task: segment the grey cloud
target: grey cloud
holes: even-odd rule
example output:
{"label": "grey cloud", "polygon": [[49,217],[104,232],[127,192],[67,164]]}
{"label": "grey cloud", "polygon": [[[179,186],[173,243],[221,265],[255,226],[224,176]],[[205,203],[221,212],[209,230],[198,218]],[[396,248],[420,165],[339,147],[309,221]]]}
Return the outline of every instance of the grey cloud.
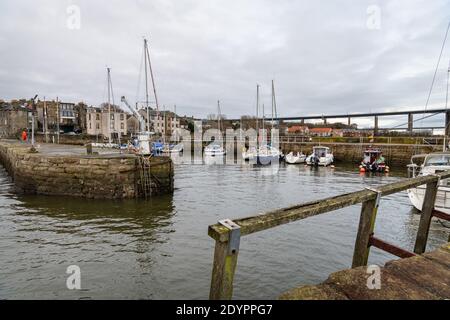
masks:
{"label": "grey cloud", "polygon": [[[160,103],[171,109],[175,103],[179,113],[203,117],[214,111],[217,99],[222,101],[222,111],[230,117],[254,113],[256,83],[262,84],[262,99],[267,106],[270,102],[270,80],[275,79],[279,113],[288,116],[309,114],[346,113],[389,110],[403,108],[423,108],[444,33],[449,21],[450,3],[444,0],[364,1],[222,1],[200,0],[170,1],[164,0],[142,1],[91,1],[83,0],[61,1],[17,1],[7,0],[0,3],[0,98],[32,97],[36,93],[51,99],[57,96],[64,100],[81,101],[96,105],[105,100],[106,65],[111,66],[116,103],[123,94],[131,101],[142,100],[143,84],[139,85],[141,98],[136,96],[143,35],[149,37],[153,64]],[[445,97],[445,80],[450,51],[450,43],[445,49],[430,107],[443,106]],[[81,30],[69,30],[66,26],[67,16],[66,9],[71,4],[81,8]],[[369,30],[366,25],[368,6],[376,4],[381,8],[381,30]]]}

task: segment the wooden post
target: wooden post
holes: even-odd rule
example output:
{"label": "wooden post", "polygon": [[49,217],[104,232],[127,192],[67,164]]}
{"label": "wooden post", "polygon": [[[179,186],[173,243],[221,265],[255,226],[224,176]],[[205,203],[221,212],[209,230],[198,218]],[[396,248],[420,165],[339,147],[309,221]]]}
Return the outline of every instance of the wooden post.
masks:
{"label": "wooden post", "polygon": [[210,293],[209,299],[214,300],[231,300],[233,292],[233,283],[236,266],[237,265],[238,251],[234,252],[229,252],[229,242],[216,241],[215,248]]}
{"label": "wooden post", "polygon": [[421,217],[415,244],[414,251],[417,254],[421,254],[425,252],[428,236],[433,211],[439,182],[439,178],[436,178],[436,181],[427,183],[426,190],[423,202],[422,209]]}
{"label": "wooden post", "polygon": [[352,266],[352,268],[363,266],[367,265],[370,248],[369,242],[371,234],[373,233],[378,206],[377,199],[374,199],[363,202],[361,212],[358,231],[355,244]]}

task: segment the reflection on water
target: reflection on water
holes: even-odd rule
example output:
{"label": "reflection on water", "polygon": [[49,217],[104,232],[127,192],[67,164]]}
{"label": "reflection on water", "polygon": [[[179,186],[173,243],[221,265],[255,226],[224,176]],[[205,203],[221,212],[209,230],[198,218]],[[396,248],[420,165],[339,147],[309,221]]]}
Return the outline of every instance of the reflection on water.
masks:
{"label": "reflection on water", "polygon": [[[338,164],[336,168],[312,168],[301,165],[282,165],[278,168],[207,163],[202,165],[176,165],[175,170],[175,190],[174,195],[154,198],[149,201],[105,201],[78,199],[66,197],[20,196],[14,194],[9,179],[4,171],[0,171],[0,246],[1,258],[0,281],[0,298],[64,298],[75,299],[122,298],[157,299],[190,298],[199,299],[208,297],[209,284],[214,243],[207,235],[207,226],[222,218],[238,218],[286,206],[360,189],[366,186],[396,181],[403,172],[392,171],[390,175],[360,175],[354,166],[347,167]],[[235,298],[272,298],[295,285],[316,283],[324,280],[330,273],[350,266],[359,215],[360,206],[353,206],[251,235],[242,239],[235,284]],[[413,211],[405,192],[383,198],[377,219],[376,234],[382,238],[409,249],[413,246],[419,218]],[[66,285],[66,268],[74,263],[81,268],[81,290],[67,290]],[[430,249],[447,240],[447,230],[434,221],[430,233]],[[375,249],[371,251],[370,263],[382,263],[394,257]]]}

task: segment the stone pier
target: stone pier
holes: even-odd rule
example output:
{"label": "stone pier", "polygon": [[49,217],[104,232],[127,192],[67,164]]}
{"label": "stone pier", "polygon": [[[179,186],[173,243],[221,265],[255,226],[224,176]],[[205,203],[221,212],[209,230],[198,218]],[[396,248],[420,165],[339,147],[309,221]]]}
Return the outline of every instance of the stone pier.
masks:
{"label": "stone pier", "polygon": [[[167,157],[155,157],[147,159],[149,165],[145,170],[150,171],[143,174],[139,156],[131,154],[122,154],[118,152],[110,151],[103,153],[91,155],[86,155],[86,148],[70,146],[43,144],[38,147],[36,153],[30,152],[30,145],[8,140],[0,140],[0,162],[6,169],[11,176],[18,193],[69,196],[89,198],[116,199],[137,198],[173,192],[173,165],[171,159]],[[145,183],[141,180],[143,176],[147,177]]]}

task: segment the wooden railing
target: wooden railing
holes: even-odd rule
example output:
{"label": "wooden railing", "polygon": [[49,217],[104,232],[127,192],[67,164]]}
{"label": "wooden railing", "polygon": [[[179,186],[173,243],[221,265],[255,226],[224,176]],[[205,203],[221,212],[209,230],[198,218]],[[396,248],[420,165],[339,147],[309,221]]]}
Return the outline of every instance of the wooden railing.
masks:
{"label": "wooden railing", "polygon": [[[408,257],[417,254],[421,254],[425,251],[431,219],[433,215],[442,219],[450,220],[450,215],[434,210],[434,205],[438,186],[441,179],[450,178],[450,170],[436,175],[422,176],[380,186],[376,189],[371,188],[314,201],[249,217],[232,220],[227,219],[219,221],[219,223],[209,226],[208,233],[215,241],[215,248],[210,293],[210,299],[232,299],[233,283],[239,250],[240,237],[288,223],[357,204],[362,203],[359,225],[354,250],[352,267],[366,266],[371,245],[400,257]],[[417,236],[413,253],[386,242],[374,236],[374,229],[378,206],[381,197],[420,186],[426,185],[423,207]]]}

